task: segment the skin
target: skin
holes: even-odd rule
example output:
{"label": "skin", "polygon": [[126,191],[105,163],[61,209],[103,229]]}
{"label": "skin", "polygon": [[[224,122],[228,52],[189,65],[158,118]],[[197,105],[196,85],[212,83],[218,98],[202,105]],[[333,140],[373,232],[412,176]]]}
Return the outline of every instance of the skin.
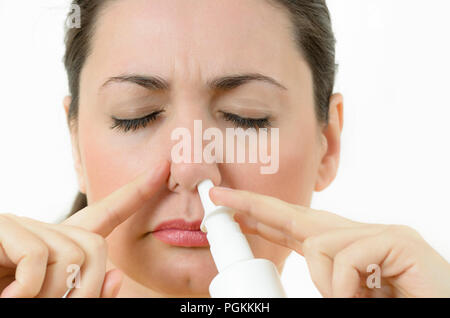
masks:
{"label": "skin", "polygon": [[[311,71],[290,36],[288,18],[284,13],[261,1],[136,1],[119,1],[107,7],[100,19],[92,42],[93,50],[82,71],[80,85],[80,106],[74,153],[79,153],[77,168],[81,191],[87,194],[88,202],[95,202],[130,180],[134,176],[160,159],[171,160],[171,150],[176,142],[169,139],[174,128],[185,127],[193,133],[193,121],[201,118],[204,129],[211,127],[225,128],[234,126],[222,117],[220,111],[256,118],[269,114],[273,119],[272,126],[280,128],[280,168],[277,174],[263,175],[259,173],[260,164],[172,164],[169,183],[158,196],[120,226],[107,238],[111,265],[122,269],[127,275],[120,296],[141,295],[143,289],[134,282],[151,289],[151,294],[144,290],[145,295],[207,296],[209,283],[217,273],[208,248],[182,248],[166,245],[149,235],[142,240],[142,235],[163,221],[181,217],[188,220],[202,219],[203,212],[195,186],[204,178],[210,178],[215,184],[272,195],[296,204],[309,205],[314,190],[326,187],[335,176],[339,154],[340,117],[342,113],[342,98],[339,94],[332,98],[330,126],[322,132],[315,116]],[[285,86],[285,90],[264,82],[251,82],[228,92],[210,91],[205,84],[211,78],[232,74],[257,72],[273,78]],[[124,74],[156,74],[172,84],[171,90],[154,92],[131,83],[111,83],[102,88],[107,79]],[[290,250],[254,235],[247,235],[255,256],[271,259],[281,271]],[[163,105],[165,113],[146,128],[126,133],[110,129],[112,115],[121,118],[139,118],[155,110],[154,105]],[[146,103],[132,101],[140,97],[149,99]],[[278,38],[277,42],[267,42],[271,38]],[[267,20],[278,22],[266,25]],[[243,173],[251,177],[243,180]]]}
{"label": "skin", "polygon": [[[450,265],[414,231],[406,227],[357,223],[332,213],[308,209],[314,191],[324,190],[335,178],[339,162],[340,136],[343,126],[343,97],[337,93],[330,98],[328,126],[316,121],[311,71],[292,39],[289,30],[289,20],[285,13],[260,0],[194,1],[166,1],[128,0],[108,5],[99,19],[92,43],[92,52],[81,72],[79,114],[76,129],[71,131],[74,159],[80,191],[87,195],[89,205],[61,224],[55,225],[7,214],[0,215],[0,285],[3,297],[59,297],[65,293],[66,264],[80,264],[82,273],[81,288],[71,292],[70,297],[208,297],[208,285],[217,272],[208,248],[188,248],[168,245],[147,234],[163,221],[180,218],[190,221],[201,219],[204,213],[195,186],[206,177],[219,186],[209,192],[214,202],[232,207],[237,211],[236,218],[247,237],[255,256],[270,259],[281,273],[286,257],[293,251],[302,254],[307,260],[313,281],[324,296],[350,297],[357,296],[450,296]],[[222,111],[255,118],[270,115],[273,127],[280,128],[279,172],[269,175],[260,174],[260,164],[184,164],[171,162],[171,149],[176,142],[169,139],[174,128],[185,127],[193,133],[193,120],[202,119],[203,129],[210,127],[226,128],[235,126],[220,115]],[[225,92],[209,90],[205,83],[215,76],[257,72],[273,78],[287,89],[282,89],[266,82],[254,81]],[[170,89],[156,92],[131,83],[115,82],[102,86],[109,78],[125,74],[157,75],[170,81]],[[111,116],[130,119],[142,117],[160,108],[165,111],[154,122],[136,131],[123,132],[112,128]],[[382,266],[383,286],[381,290],[366,290],[360,275],[372,263]],[[69,96],[64,99],[64,108],[68,113]]]}
{"label": "skin", "polygon": [[[215,187],[209,191],[213,202],[231,207],[237,211],[236,217],[244,232],[256,234],[293,250],[305,257],[313,282],[324,297],[362,297],[366,298],[383,297],[450,297],[450,264],[425,241],[416,230],[403,225],[368,224],[350,220],[329,212],[291,204],[276,198],[242,190],[237,190],[220,187]],[[379,275],[379,287],[374,287],[367,283],[368,279],[374,283],[374,270],[368,265],[377,265]]]}
{"label": "skin", "polygon": [[67,271],[69,265],[78,265],[83,277],[79,286],[71,292],[71,297],[101,297],[108,298],[117,296],[123,276],[120,271],[115,269],[106,272],[107,254],[107,246],[105,238],[118,226],[144,204],[155,195],[158,189],[167,179],[169,170],[168,161],[162,161],[140,175],[128,184],[116,190],[105,198],[85,208],[66,220],[61,224],[48,224],[24,217],[19,217],[12,214],[0,214],[0,283],[1,297],[60,297],[64,295],[67,289],[68,276]]}

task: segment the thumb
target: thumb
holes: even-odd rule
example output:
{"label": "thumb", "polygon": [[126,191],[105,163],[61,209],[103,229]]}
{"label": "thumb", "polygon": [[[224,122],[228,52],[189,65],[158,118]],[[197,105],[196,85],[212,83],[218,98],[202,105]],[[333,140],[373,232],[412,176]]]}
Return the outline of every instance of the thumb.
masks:
{"label": "thumb", "polygon": [[112,269],[105,274],[105,276],[102,288],[100,295],[100,298],[116,298],[121,287],[123,279],[123,273],[118,269]]}

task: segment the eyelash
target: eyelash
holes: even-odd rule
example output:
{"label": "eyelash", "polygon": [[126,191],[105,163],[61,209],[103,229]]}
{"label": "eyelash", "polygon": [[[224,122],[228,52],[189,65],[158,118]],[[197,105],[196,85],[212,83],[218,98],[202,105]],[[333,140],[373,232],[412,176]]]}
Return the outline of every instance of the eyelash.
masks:
{"label": "eyelash", "polygon": [[114,122],[113,127],[112,125],[111,129],[115,129],[116,128],[125,132],[131,131],[135,131],[141,128],[145,128],[150,122],[152,122],[157,119],[158,115],[163,112],[162,109],[161,111],[157,111],[150,114],[144,117],[135,119],[120,119],[113,117],[112,118]]}
{"label": "eyelash", "polygon": [[[112,116],[114,123],[111,129],[116,129],[116,128],[125,132],[131,131],[135,131],[141,128],[145,128],[148,124],[156,120],[159,114],[163,112],[162,110],[160,111],[154,112],[144,117],[135,119],[119,119]],[[262,118],[247,118],[243,117],[230,113],[222,112],[224,120],[231,122],[235,125],[242,128],[263,128],[270,127],[271,124],[268,117]]]}
{"label": "eyelash", "polygon": [[264,128],[272,126],[269,120],[269,117],[259,118],[249,118],[243,117],[230,113],[222,112],[224,119],[231,122],[237,126],[245,129],[250,128]]}

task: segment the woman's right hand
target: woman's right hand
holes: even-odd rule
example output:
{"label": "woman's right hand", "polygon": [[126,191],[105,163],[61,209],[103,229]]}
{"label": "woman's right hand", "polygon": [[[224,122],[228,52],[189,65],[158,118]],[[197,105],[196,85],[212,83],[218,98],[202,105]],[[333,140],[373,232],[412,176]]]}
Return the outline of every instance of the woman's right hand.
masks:
{"label": "woman's right hand", "polygon": [[81,271],[79,288],[74,288],[71,292],[70,297],[115,297],[120,289],[122,274],[117,268],[106,272],[107,248],[105,238],[120,224],[133,214],[150,198],[166,179],[168,175],[168,162],[164,161],[106,197],[81,210],[60,224],[51,224],[24,217],[16,216],[12,214],[0,214],[0,289],[1,297],[62,297],[70,286],[71,278],[70,268],[76,268],[72,264],[80,267]]}

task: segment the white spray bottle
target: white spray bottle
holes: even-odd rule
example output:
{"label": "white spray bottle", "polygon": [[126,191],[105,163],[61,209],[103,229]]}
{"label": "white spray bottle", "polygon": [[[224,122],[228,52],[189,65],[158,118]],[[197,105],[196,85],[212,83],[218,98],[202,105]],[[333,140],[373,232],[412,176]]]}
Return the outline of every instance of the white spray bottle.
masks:
{"label": "white spray bottle", "polygon": [[218,271],[218,273],[210,283],[209,290],[211,297],[216,298],[277,298],[286,297],[278,272],[275,266],[271,261],[261,258],[255,258],[243,233],[242,233],[238,223],[234,221],[234,211],[227,207],[221,206],[217,206],[210,200],[209,191],[214,185],[211,180],[208,179],[201,182],[197,187],[205,213],[201,225],[201,230],[207,233],[207,237],[210,247],[211,253]]}

